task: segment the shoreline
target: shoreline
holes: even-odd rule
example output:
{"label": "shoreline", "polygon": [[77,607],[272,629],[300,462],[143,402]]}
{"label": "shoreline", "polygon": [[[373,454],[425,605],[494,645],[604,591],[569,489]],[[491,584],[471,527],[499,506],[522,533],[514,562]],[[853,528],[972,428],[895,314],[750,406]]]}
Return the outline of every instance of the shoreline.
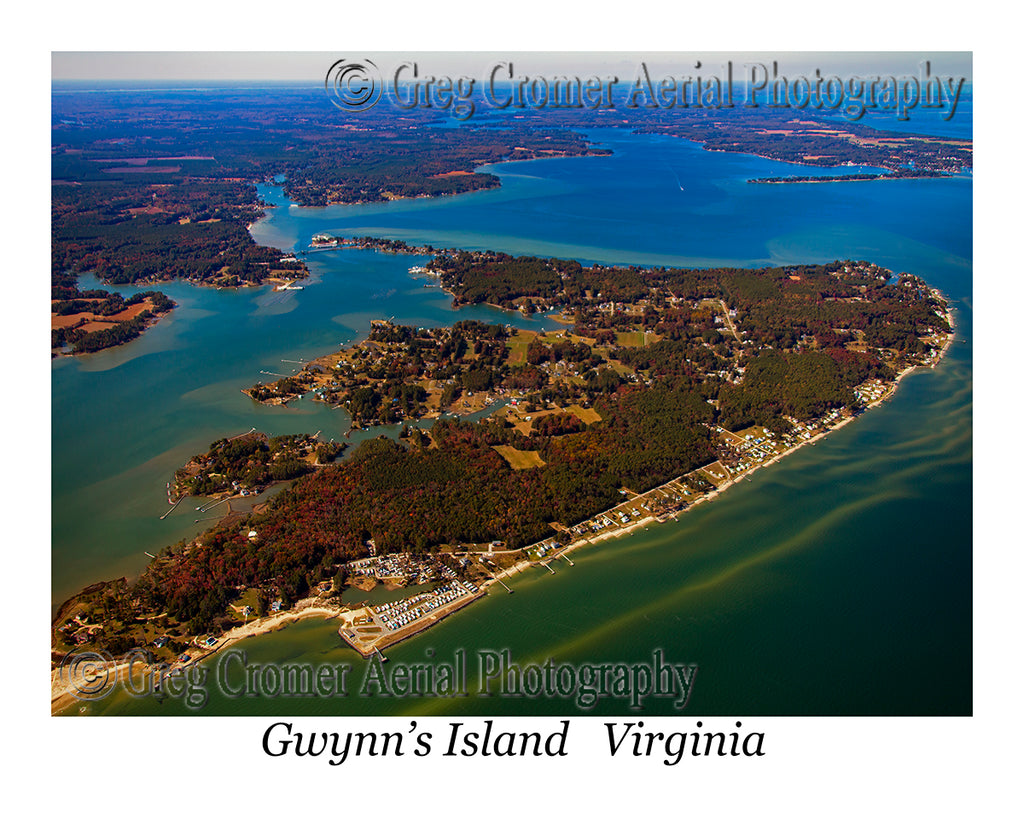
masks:
{"label": "shoreline", "polygon": [[[948,352],[956,338],[955,323],[948,305],[945,317],[951,327],[946,341],[932,362],[926,364],[912,365],[899,372],[888,390],[857,413],[846,417],[827,429],[817,433],[810,438],[800,441],[788,449],[773,456],[765,462],[754,465],[690,502],[683,508],[670,513],[662,521],[655,516],[648,515],[626,525],[568,543],[550,557],[540,561],[522,560],[497,573],[491,578],[481,583],[482,590],[515,573],[519,573],[526,567],[552,562],[562,555],[583,547],[597,545],[603,541],[627,535],[652,523],[658,524],[674,520],[702,503],[713,501],[733,485],[747,479],[759,470],[777,463],[806,445],[814,445],[819,440],[855,421],[863,413],[882,404],[895,394],[899,384],[907,375],[922,367],[934,369]],[[630,502],[640,497],[668,488],[671,484],[684,479],[687,475],[680,475],[631,499]],[[622,503],[599,513],[589,520],[609,514]],[[945,299],[938,290],[933,289],[933,293]],[[520,550],[524,552],[536,544],[532,544]]]}
{"label": "shoreline", "polygon": [[[203,655],[193,657],[186,663],[174,662],[169,670],[176,672],[205,661],[222,650],[246,639],[277,631],[308,617],[320,616],[325,620],[333,619],[344,613],[348,609],[321,604],[313,603],[305,607],[272,614],[234,628],[220,636],[213,647],[191,646],[193,650],[203,650]],[[51,715],[57,715],[76,703],[88,703],[89,699],[76,697],[73,692],[74,686],[69,680],[62,679],[61,667],[51,669]],[[106,666],[107,675],[114,674],[115,686],[129,663],[116,662],[113,666]],[[300,605],[308,600],[312,601],[317,598],[307,598],[296,605]],[[146,669],[155,668],[151,664]]]}
{"label": "shoreline", "polygon": [[[891,181],[934,179],[951,179],[957,175],[950,173],[942,173],[915,175],[897,176],[890,173],[879,173],[881,174],[867,176],[855,174],[845,175],[826,175],[819,177],[773,177],[753,178],[747,180],[747,184],[812,184],[842,182],[860,182]],[[808,164],[808,167],[822,167],[812,165]]]}
{"label": "shoreline", "polygon": [[[645,515],[637,520],[568,543],[546,559],[532,560],[527,557],[491,575],[479,584],[480,592],[453,601],[433,614],[376,640],[367,652],[362,650],[338,631],[340,637],[364,659],[379,651],[420,634],[486,594],[489,588],[533,565],[548,567],[550,562],[577,549],[629,534],[652,523],[666,522],[706,501],[712,501],[736,483],[777,462],[808,444],[814,445],[820,439],[852,422],[862,413],[883,403],[895,394],[901,381],[919,367],[935,368],[948,352],[956,338],[955,324],[949,302],[934,287],[931,292],[946,301],[945,317],[950,328],[945,342],[930,362],[911,365],[897,373],[890,388],[858,412],[843,418],[833,425],[773,456],[767,461],[753,465],[689,502],[682,508],[660,516]],[[328,620],[363,611],[366,607],[353,610],[347,606],[331,606],[316,602],[318,598],[307,598],[298,602],[295,609],[266,616],[234,628],[221,635],[213,646],[192,646],[204,653],[181,664],[174,663],[172,668],[176,671],[201,662],[242,640],[279,630],[308,617],[318,616]],[[62,713],[76,702],[88,702],[86,698],[75,697],[73,684],[63,678],[62,667],[51,667],[51,715]],[[674,483],[685,479],[691,472],[673,478],[660,485],[594,515],[590,521],[609,514],[621,506],[664,489]],[[114,675],[115,684],[128,664],[122,661],[106,667],[106,673]],[[515,551],[525,553],[536,544],[532,544]]]}

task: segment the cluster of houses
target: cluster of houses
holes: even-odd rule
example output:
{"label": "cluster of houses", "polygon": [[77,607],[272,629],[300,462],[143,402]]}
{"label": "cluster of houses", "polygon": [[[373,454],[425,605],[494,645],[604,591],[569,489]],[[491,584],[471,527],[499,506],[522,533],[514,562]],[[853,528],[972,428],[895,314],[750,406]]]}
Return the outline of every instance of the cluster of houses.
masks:
{"label": "cluster of houses", "polygon": [[536,550],[535,550],[539,558],[544,558],[547,554],[555,552],[562,547],[560,543],[552,540],[544,541],[537,545]]}
{"label": "cluster of houses", "polygon": [[884,383],[877,379],[871,379],[861,384],[854,388],[854,392],[857,398],[865,405],[869,405],[881,399],[887,393],[888,388]]}
{"label": "cluster of houses", "polygon": [[311,246],[315,247],[340,246],[350,243],[345,239],[326,234],[320,233],[314,235],[311,239]]}
{"label": "cluster of houses", "polygon": [[473,582],[452,580],[430,593],[419,594],[402,600],[378,605],[369,609],[374,621],[387,631],[395,631],[460,598],[478,592],[478,588]]}
{"label": "cluster of houses", "polygon": [[639,508],[626,509],[621,506],[616,508],[574,526],[570,531],[575,535],[582,537],[590,533],[596,533],[606,529],[630,524],[642,515]]}
{"label": "cluster of houses", "polygon": [[746,470],[757,464],[763,463],[765,459],[773,457],[781,451],[781,445],[774,440],[775,434],[768,430],[764,429],[760,432],[747,433],[742,436],[743,440],[738,442],[735,435],[725,435],[722,427],[716,429],[724,435],[723,440],[724,445],[733,451],[738,459],[735,467],[741,470]]}
{"label": "cluster of houses", "polygon": [[817,420],[804,423],[800,422],[794,422],[793,427],[792,434],[798,441],[802,440],[805,441],[826,430],[832,425],[839,421],[843,416],[842,410],[834,409]]}
{"label": "cluster of houses", "polygon": [[455,580],[457,574],[448,566],[433,559],[422,560],[414,557],[409,552],[401,552],[365,558],[349,562],[347,566],[351,575],[370,577],[380,581],[389,581],[420,584],[439,578]]}
{"label": "cluster of houses", "polygon": [[102,625],[98,624],[89,624],[85,615],[80,612],[73,618],[65,622],[59,629],[67,641],[75,644],[80,645],[90,642],[93,638],[94,632],[102,632]]}
{"label": "cluster of houses", "polygon": [[581,538],[593,533],[597,533],[630,525],[647,516],[663,516],[682,509],[689,503],[684,496],[692,496],[690,490],[673,482],[669,482],[612,509],[576,525],[568,531],[576,538]]}
{"label": "cluster of houses", "polygon": [[360,559],[347,563],[349,571],[352,575],[370,577],[379,581],[384,580],[404,580],[411,576],[418,576],[424,573],[425,567],[417,561],[412,560],[409,553],[402,552]]}
{"label": "cluster of houses", "polygon": [[[245,487],[239,481],[235,480],[231,483],[232,491],[242,496],[257,495],[262,491],[261,486]],[[253,539],[255,536],[255,532],[251,532],[249,536]]]}

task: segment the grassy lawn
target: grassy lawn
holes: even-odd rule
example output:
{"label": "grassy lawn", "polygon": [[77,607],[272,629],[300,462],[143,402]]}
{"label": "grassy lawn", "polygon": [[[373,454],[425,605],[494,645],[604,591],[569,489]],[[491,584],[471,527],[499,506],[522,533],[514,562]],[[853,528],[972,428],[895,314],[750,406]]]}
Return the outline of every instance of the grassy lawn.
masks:
{"label": "grassy lawn", "polygon": [[545,462],[540,457],[538,452],[534,451],[522,451],[506,445],[499,445],[493,447],[510,465],[514,470],[521,470],[544,466]]}
{"label": "grassy lawn", "polygon": [[622,347],[644,347],[645,335],[643,331],[633,331],[631,332],[620,332],[616,333],[617,344]]}
{"label": "grassy lawn", "polygon": [[600,414],[593,408],[584,408],[576,404],[568,406],[568,411],[575,415],[586,424],[590,424],[595,423],[601,420]]}
{"label": "grassy lawn", "polygon": [[526,351],[530,341],[520,340],[520,336],[515,339],[508,341],[506,344],[509,350],[507,362],[510,366],[520,365],[526,363]]}
{"label": "grassy lawn", "polygon": [[721,464],[717,461],[709,466],[698,469],[698,474],[716,487],[729,479],[729,474]]}
{"label": "grassy lawn", "polygon": [[241,612],[246,606],[251,606],[254,613],[248,616],[250,619],[255,617],[258,591],[256,588],[248,588],[229,608],[229,612],[239,621],[243,622],[248,618]]}

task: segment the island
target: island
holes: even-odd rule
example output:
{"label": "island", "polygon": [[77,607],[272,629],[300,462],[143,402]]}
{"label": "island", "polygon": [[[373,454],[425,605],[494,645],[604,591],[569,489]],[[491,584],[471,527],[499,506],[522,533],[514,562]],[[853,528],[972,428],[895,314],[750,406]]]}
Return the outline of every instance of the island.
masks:
{"label": "island", "polygon": [[[267,211],[258,184],[280,185],[297,206],[370,203],[488,190],[501,183],[486,165],[502,161],[609,154],[576,129],[611,126],[690,140],[709,150],[741,153],[823,168],[868,166],[870,172],[752,178],[754,184],[912,179],[970,173],[972,141],[881,131],[808,112],[696,111],[525,111],[478,125],[443,128],[437,112],[376,110],[362,120],[340,120],[320,90],[304,98],[248,92],[203,93],[132,88],[93,94],[54,95],[52,136],[51,324],[53,355],[87,353],[133,339],[175,305],[154,287],[179,279],[200,286],[303,288],[309,254],[358,248],[429,257],[409,274],[449,293],[454,306],[477,304],[551,318],[551,331],[520,330],[505,322],[456,321],[451,327],[411,327],[376,318],[359,344],[324,353],[292,375],[245,387],[247,399],[271,406],[312,400],[343,410],[352,427],[381,433],[357,446],[311,434],[271,437],[254,429],[213,442],[167,478],[167,514],[193,496],[219,519],[207,532],[162,549],[140,576],[93,584],[61,606],[51,628],[55,703],[60,703],[59,663],[76,648],[118,655],[136,648],[175,668],[195,663],[235,641],[308,616],[337,618],[341,638],[365,657],[411,637],[504,584],[509,574],[570,557],[573,550],[685,512],[886,399],[912,368],[935,365],[953,338],[952,316],[943,297],[920,279],[856,260],[767,268],[694,270],[583,265],[576,261],[406,245],[394,239],[319,234],[293,253],[256,244],[248,228]],[[411,590],[401,602],[370,605],[364,595],[377,584]],[[83,272],[107,284],[139,287],[132,296],[78,287]]]}
{"label": "island", "polygon": [[[554,329],[538,332],[466,319],[447,327],[411,327],[375,319],[363,341],[305,363],[297,374],[245,389],[251,400],[278,405],[303,398],[346,409],[354,427],[379,427],[382,434],[350,448],[309,435],[272,440],[254,431],[217,442],[178,471],[168,501],[193,492],[221,493],[225,499],[279,480],[290,485],[246,513],[233,513],[196,538],[166,547],[138,577],[95,585],[63,604],[51,630],[55,668],[66,653],[83,646],[117,655],[135,647],[174,667],[195,663],[239,639],[302,616],[337,617],[340,637],[365,657],[411,637],[504,584],[508,574],[569,557],[572,550],[685,512],[886,399],[914,367],[935,366],[954,337],[947,301],[920,278],[854,260],[754,269],[693,269],[587,266],[573,260],[515,256],[494,251],[433,250],[430,261],[409,271],[450,293],[454,305],[479,304],[550,316]],[[370,604],[360,595],[378,583],[416,587],[399,603]],[[387,240],[329,236],[341,247],[380,244],[381,251],[418,254],[427,249]],[[64,694],[54,674],[54,702]]]}

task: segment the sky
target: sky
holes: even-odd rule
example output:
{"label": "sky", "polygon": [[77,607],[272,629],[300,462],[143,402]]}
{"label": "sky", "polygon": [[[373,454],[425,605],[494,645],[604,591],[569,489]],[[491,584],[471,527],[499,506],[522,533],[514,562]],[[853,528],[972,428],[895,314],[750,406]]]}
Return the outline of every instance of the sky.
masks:
{"label": "sky", "polygon": [[922,62],[930,61],[932,73],[972,79],[972,55],[968,52],[920,51],[914,52],[710,51],[515,51],[349,51],[282,52],[266,51],[55,51],[50,55],[53,81],[84,80],[244,81],[321,82],[329,66],[339,59],[371,59],[386,75],[403,62],[415,61],[425,73],[482,77],[498,62],[512,61],[517,72],[540,74],[566,73],[583,76],[612,73],[630,77],[642,61],[652,71],[684,76],[696,71],[698,61],[705,71],[719,72],[730,61],[738,81],[747,75],[750,64],[779,65],[779,73],[813,75],[815,69],[844,78],[877,74],[918,75]]}

